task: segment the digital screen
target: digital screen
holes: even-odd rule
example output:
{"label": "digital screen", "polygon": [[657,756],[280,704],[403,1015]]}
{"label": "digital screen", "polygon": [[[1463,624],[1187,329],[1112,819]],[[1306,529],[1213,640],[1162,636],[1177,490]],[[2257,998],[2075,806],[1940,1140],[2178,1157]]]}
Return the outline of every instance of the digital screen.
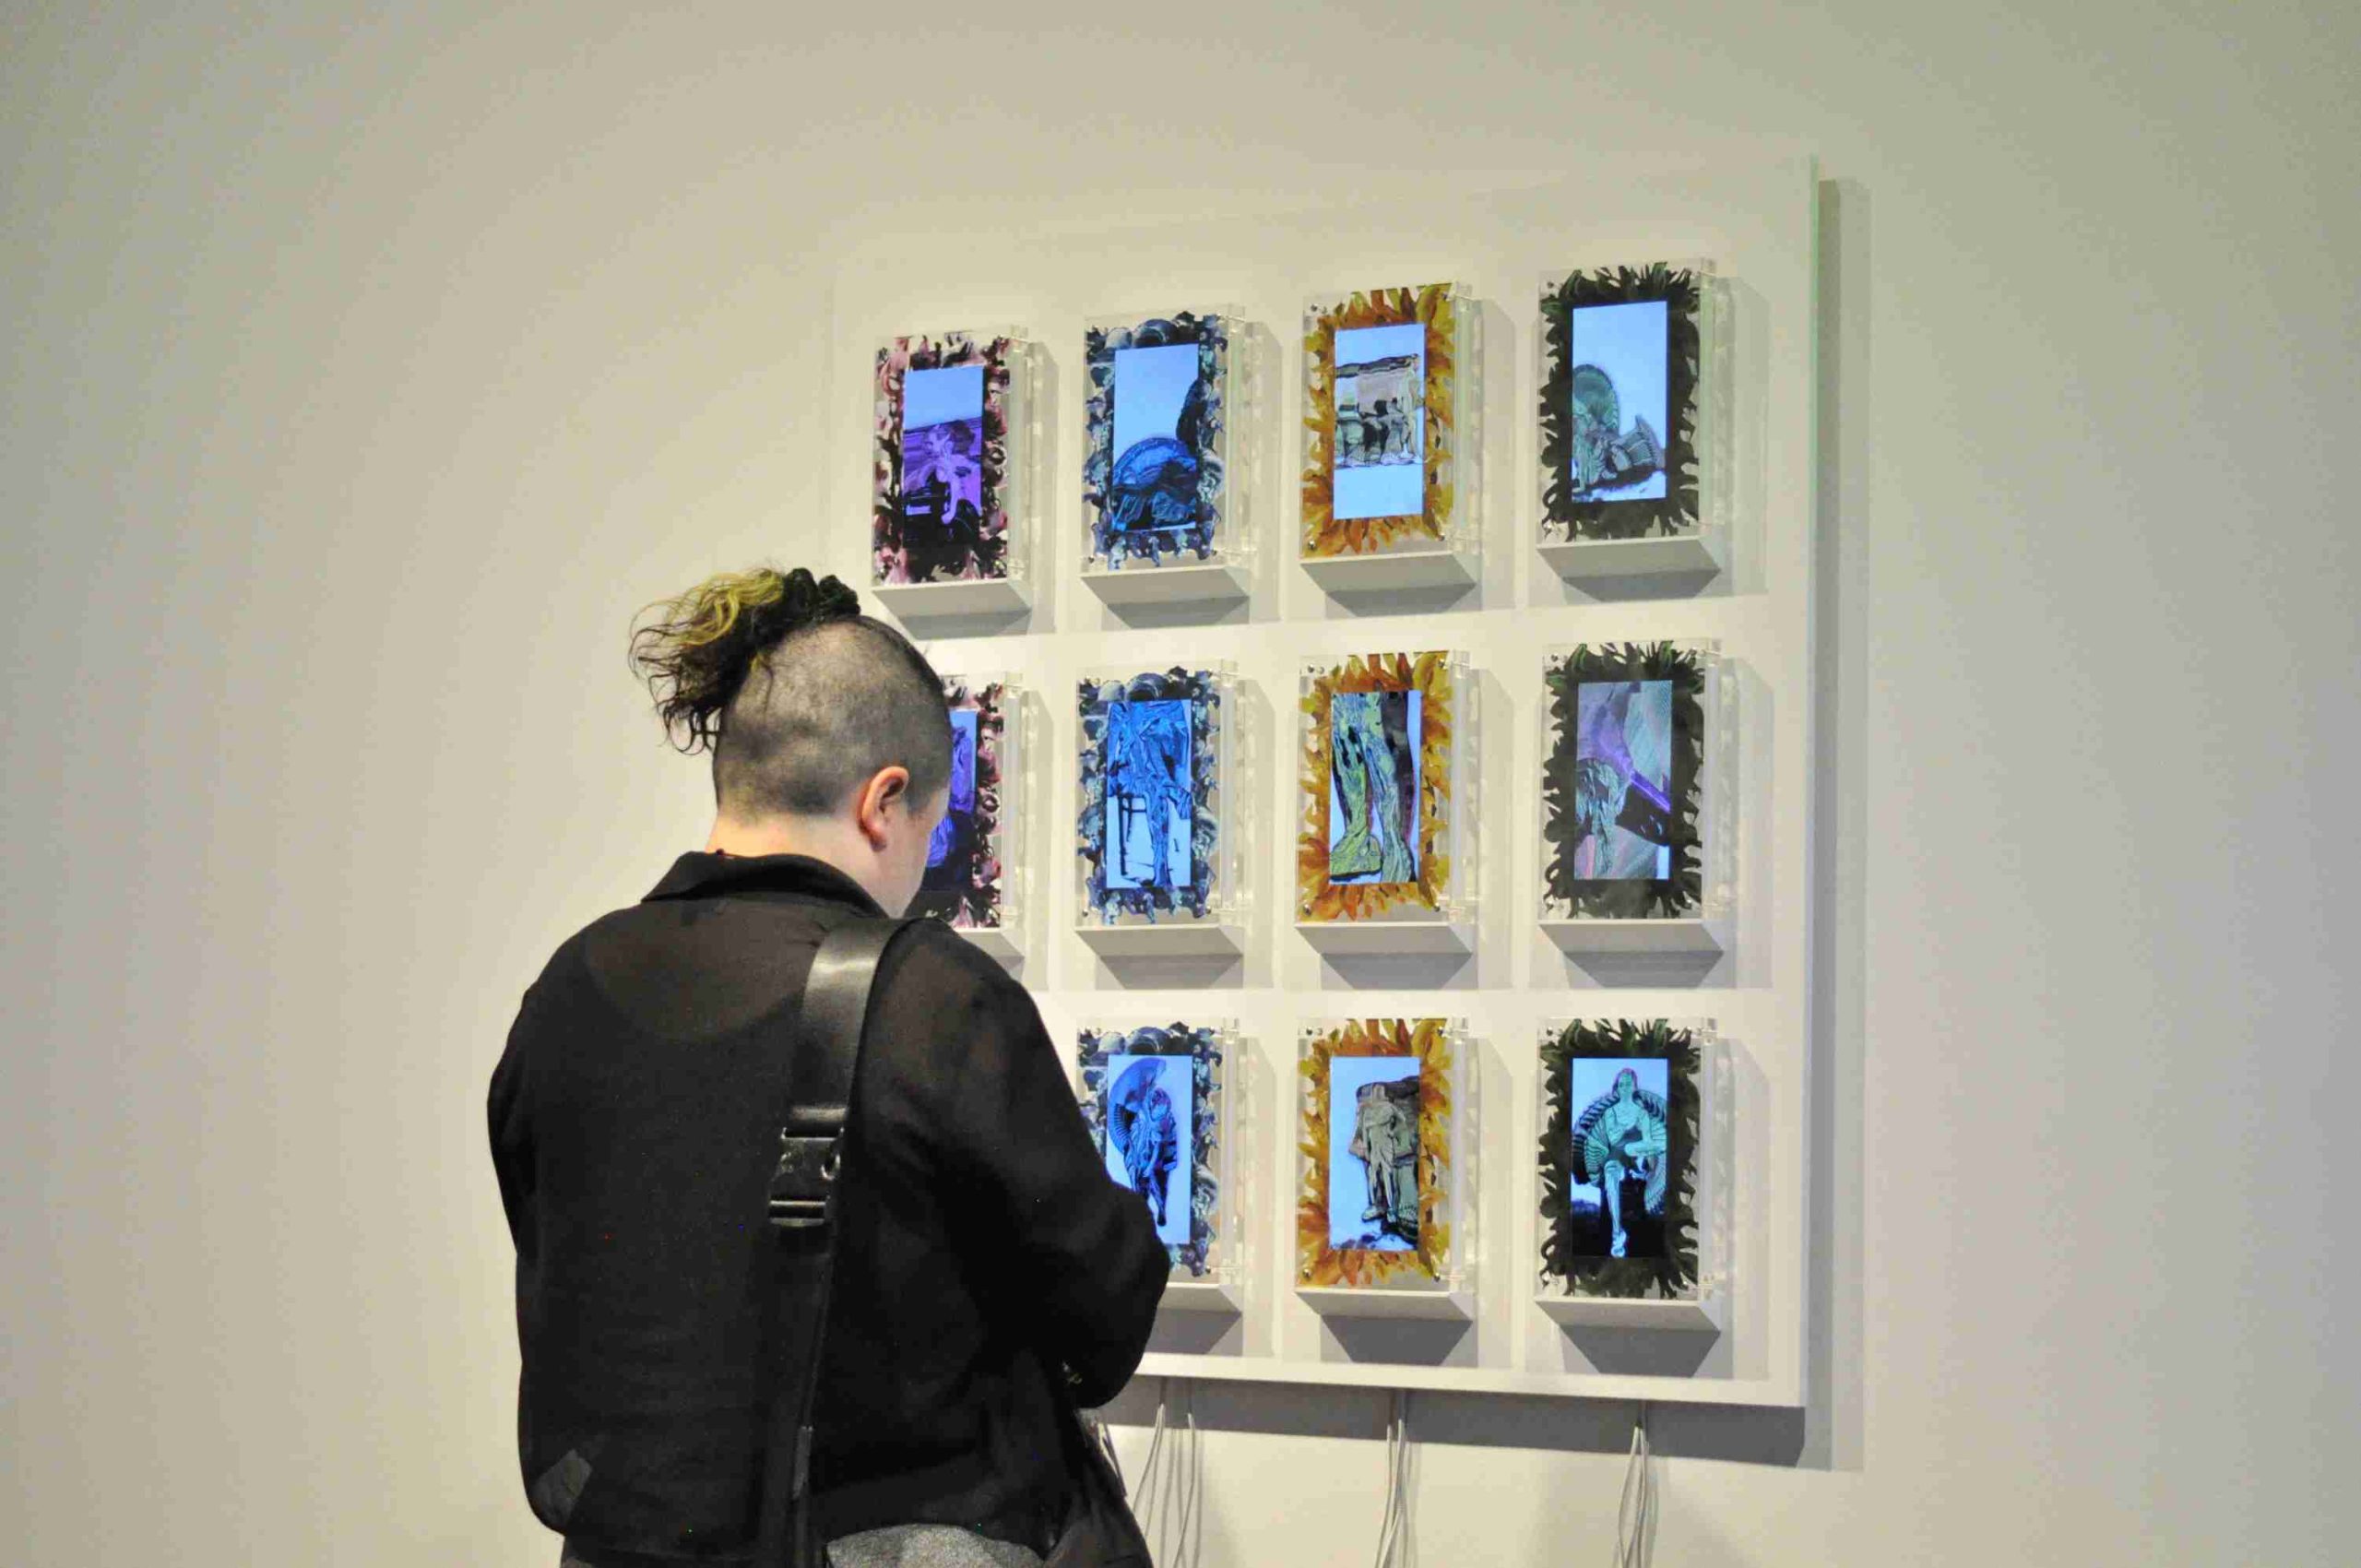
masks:
{"label": "digital screen", "polygon": [[1413,1055],[1337,1056],[1329,1060],[1329,1241],[1332,1248],[1406,1252],[1416,1249],[1418,1219],[1418,1183],[1420,1061]]}
{"label": "digital screen", "polygon": [[1106,1061],[1103,1157],[1109,1178],[1146,1199],[1159,1238],[1169,1245],[1182,1245],[1191,1240],[1194,1064],[1189,1056],[1110,1054]]}
{"label": "digital screen", "polygon": [[979,517],[982,506],[984,433],[984,366],[975,365],[906,371],[903,383],[902,437],[902,495],[906,518],[950,527],[958,521],[963,508]]}
{"label": "digital screen", "polygon": [[1337,519],[1418,516],[1424,513],[1426,328],[1422,323],[1338,330],[1335,334],[1335,446],[1332,511]]}
{"label": "digital screen", "polygon": [[1136,532],[1189,527],[1197,518],[1198,480],[1203,456],[1204,390],[1200,379],[1201,354],[1197,344],[1186,343],[1115,350],[1113,357],[1112,468],[1109,481],[1109,510],[1116,531]]}
{"label": "digital screen", "polygon": [[1575,830],[1567,841],[1576,880],[1668,880],[1672,873],[1671,833],[1674,817],[1670,774],[1673,733],[1673,683],[1669,681],[1583,682],[1576,690],[1574,793]]}
{"label": "digital screen", "polygon": [[1329,879],[1334,885],[1406,884],[1417,881],[1420,867],[1419,816],[1423,692],[1409,690],[1337,693],[1330,699]]}
{"label": "digital screen", "polygon": [[1669,1185],[1669,1063],[1663,1058],[1575,1058],[1569,1065],[1568,1104],[1570,1108],[1569,1195],[1573,1255],[1587,1257],[1667,1257],[1665,1216]]}
{"label": "digital screen", "polygon": [[922,886],[929,889],[957,885],[955,881],[942,873],[963,858],[955,853],[961,844],[972,842],[976,781],[976,754],[979,713],[972,707],[953,707],[949,713],[952,739],[951,763],[945,814],[935,827],[930,840],[927,863],[928,872]]}
{"label": "digital screen", "polygon": [[1186,698],[1109,703],[1104,739],[1104,875],[1109,888],[1187,887],[1193,885],[1192,841],[1195,808],[1193,794],[1193,728],[1190,703]]}
{"label": "digital screen", "polygon": [[1667,493],[1662,450],[1667,434],[1668,306],[1661,301],[1575,307],[1570,314],[1571,426],[1573,437],[1569,467],[1577,501],[1661,499]]}

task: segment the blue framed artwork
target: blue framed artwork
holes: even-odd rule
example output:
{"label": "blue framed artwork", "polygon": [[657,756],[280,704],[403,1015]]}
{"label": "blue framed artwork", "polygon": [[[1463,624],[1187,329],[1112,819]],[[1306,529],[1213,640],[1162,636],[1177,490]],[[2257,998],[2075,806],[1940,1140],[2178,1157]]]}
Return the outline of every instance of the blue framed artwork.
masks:
{"label": "blue framed artwork", "polygon": [[1222,315],[1182,313],[1121,327],[1092,327],[1086,332],[1086,417],[1083,492],[1091,526],[1091,564],[1112,572],[1133,560],[1156,565],[1187,558],[1204,562],[1216,556],[1223,522],[1227,477],[1224,461],[1229,329]]}
{"label": "blue framed artwork", "polygon": [[1083,867],[1085,915],[1111,923],[1124,917],[1206,919],[1215,895],[1220,832],[1219,761],[1222,692],[1216,673],[1175,669],[1115,682],[1083,681],[1078,689],[1080,737],[1077,846]]}
{"label": "blue framed artwork", "polygon": [[1218,1230],[1223,1052],[1219,1029],[1175,1022],[1169,1026],[1083,1029],[1078,1036],[1083,1111],[1113,1182],[1143,1196],[1177,1272],[1199,1277],[1208,1273]]}
{"label": "blue framed artwork", "polygon": [[960,930],[998,929],[1004,921],[1005,878],[1001,828],[1004,783],[1006,686],[998,682],[971,684],[957,678],[945,678],[944,686],[952,731],[952,763],[946,814],[930,840],[927,864],[909,912],[936,917]]}

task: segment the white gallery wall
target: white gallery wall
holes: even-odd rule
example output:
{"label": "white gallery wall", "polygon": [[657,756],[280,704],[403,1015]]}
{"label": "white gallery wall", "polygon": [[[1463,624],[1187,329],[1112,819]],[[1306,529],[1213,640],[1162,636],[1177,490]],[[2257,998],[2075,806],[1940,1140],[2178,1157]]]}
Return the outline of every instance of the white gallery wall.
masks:
{"label": "white gallery wall", "polygon": [[[0,43],[0,629],[7,639],[0,873],[4,1040],[0,1535],[31,1565],[550,1563],[514,1479],[507,1246],[482,1146],[481,1092],[517,993],[552,944],[702,839],[704,771],[665,752],[622,662],[631,611],[714,567],[818,556],[830,462],[823,406],[834,258],[893,232],[959,263],[1075,220],[1209,221],[1430,189],[1803,148],[1821,160],[1822,854],[1807,1410],[1656,1409],[1667,1564],[2332,1562],[2352,1552],[2354,1415],[2353,980],[2361,462],[2351,6],[2222,5],[1263,6],[1222,3],[1150,14],[1100,6],[472,6],[11,7]],[[1413,1409],[1418,1559],[1451,1564],[1598,1561],[1608,1550],[1631,1407],[1421,1396]],[[1201,1384],[1204,1563],[1350,1563],[1376,1544],[1384,1396]]]}

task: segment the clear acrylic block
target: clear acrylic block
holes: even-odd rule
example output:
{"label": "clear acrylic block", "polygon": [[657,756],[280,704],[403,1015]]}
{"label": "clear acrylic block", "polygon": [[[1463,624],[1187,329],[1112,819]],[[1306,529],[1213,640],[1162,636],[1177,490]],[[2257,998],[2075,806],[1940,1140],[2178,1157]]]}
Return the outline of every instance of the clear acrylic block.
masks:
{"label": "clear acrylic block", "polygon": [[930,848],[928,866],[909,913],[939,918],[985,950],[1003,958],[1021,957],[1025,944],[1027,880],[1026,824],[1036,792],[1032,771],[1039,762],[1031,741],[1032,711],[1021,681],[1006,673],[944,674],[943,684],[955,734],[949,807]]}
{"label": "clear acrylic block", "polygon": [[1239,694],[1233,666],[1217,660],[1198,668],[1177,667],[1126,675],[1085,675],[1077,684],[1077,791],[1074,868],[1078,932],[1104,956],[1242,952],[1246,909],[1239,810],[1244,798],[1234,743]]}
{"label": "clear acrylic block", "polygon": [[1032,601],[1034,515],[1044,493],[1041,458],[1048,445],[1039,424],[1041,355],[1020,329],[1004,328],[891,339],[876,351],[874,375],[872,592],[904,621],[1020,611]]}
{"label": "clear acrylic block", "polygon": [[1083,1027],[1076,1040],[1077,1087],[1084,1112],[1112,1181],[1144,1195],[1172,1261],[1164,1305],[1168,1311],[1238,1311],[1242,1301],[1244,1190],[1252,1158],[1245,1089],[1252,1077],[1238,1063],[1239,1037],[1233,1020],[1097,1024]]}

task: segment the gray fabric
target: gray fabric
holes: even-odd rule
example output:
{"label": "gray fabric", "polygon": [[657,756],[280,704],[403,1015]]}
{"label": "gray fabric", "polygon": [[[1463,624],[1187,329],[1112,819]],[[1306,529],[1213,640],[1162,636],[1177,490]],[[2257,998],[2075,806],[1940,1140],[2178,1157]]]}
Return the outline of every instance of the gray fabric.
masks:
{"label": "gray fabric", "polygon": [[[934,1525],[907,1525],[876,1529],[837,1538],[827,1547],[830,1568],[1040,1568],[1044,1559],[1029,1549],[991,1538],[962,1528]],[[560,1568],[590,1568],[579,1558],[567,1551],[562,1557]]]}
{"label": "gray fabric", "polygon": [[1040,1568],[1043,1560],[1030,1549],[993,1539],[961,1528],[931,1525],[911,1525],[886,1527],[841,1538],[829,1544],[830,1568]]}

